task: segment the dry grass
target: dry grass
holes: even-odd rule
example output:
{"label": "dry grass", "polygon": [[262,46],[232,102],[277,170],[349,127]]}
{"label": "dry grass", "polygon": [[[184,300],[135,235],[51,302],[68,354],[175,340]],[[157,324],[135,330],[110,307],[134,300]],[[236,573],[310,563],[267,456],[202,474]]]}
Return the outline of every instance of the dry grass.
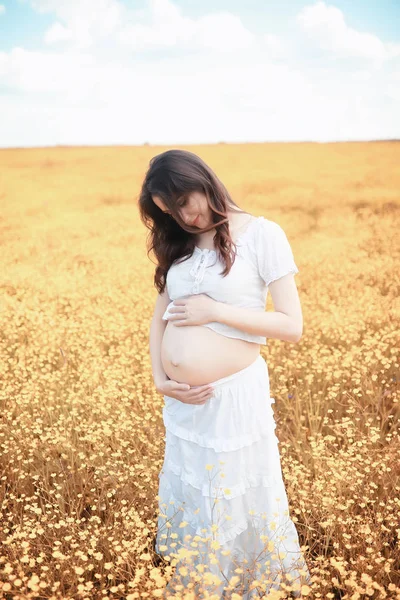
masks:
{"label": "dry grass", "polygon": [[[153,387],[147,334],[157,292],[152,286],[153,266],[146,256],[146,231],[137,217],[137,194],[150,157],[166,149],[159,147],[70,149],[0,150],[0,235],[2,268],[0,304],[0,458],[1,474],[0,591],[4,599],[113,598],[158,598],[172,570],[157,563],[152,547],[155,532],[158,476],[163,458],[162,398]],[[220,145],[187,148],[200,154],[214,169],[242,208],[279,222],[288,234],[300,272],[296,277],[304,314],[304,336],[296,346],[272,340],[261,351],[268,361],[284,477],[291,509],[313,578],[313,590],[303,589],[304,596],[326,599],[400,598],[400,505],[399,376],[400,257],[399,242],[400,143]]]}

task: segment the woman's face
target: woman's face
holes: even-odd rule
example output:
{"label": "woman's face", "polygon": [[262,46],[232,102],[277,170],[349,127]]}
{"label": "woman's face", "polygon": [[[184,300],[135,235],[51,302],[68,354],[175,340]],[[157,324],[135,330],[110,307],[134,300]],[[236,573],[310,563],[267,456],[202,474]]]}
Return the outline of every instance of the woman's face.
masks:
{"label": "woman's face", "polygon": [[[183,199],[179,200],[177,207],[183,221],[189,226],[197,227],[200,229],[207,227],[211,222],[211,209],[209,209],[206,196],[200,192],[195,191],[190,193],[187,200]],[[152,196],[153,201],[162,211],[171,214],[159,196]]]}

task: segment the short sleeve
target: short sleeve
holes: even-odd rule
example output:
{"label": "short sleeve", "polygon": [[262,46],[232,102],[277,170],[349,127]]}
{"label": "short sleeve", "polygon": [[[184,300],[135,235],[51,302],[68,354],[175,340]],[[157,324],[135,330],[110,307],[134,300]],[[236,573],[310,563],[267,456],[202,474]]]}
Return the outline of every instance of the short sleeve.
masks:
{"label": "short sleeve", "polygon": [[291,247],[285,232],[279,224],[273,221],[263,218],[258,229],[256,239],[256,248],[257,262],[259,274],[267,286],[272,282],[290,273],[297,274],[299,270],[296,265]]}

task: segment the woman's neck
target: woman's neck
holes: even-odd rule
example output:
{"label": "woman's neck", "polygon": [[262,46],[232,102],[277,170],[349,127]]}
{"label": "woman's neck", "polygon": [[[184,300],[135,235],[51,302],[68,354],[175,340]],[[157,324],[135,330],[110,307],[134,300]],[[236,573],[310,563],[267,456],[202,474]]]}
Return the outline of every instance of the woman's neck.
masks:
{"label": "woman's neck", "polygon": [[[246,227],[250,220],[251,220],[252,216],[244,211],[240,213],[237,211],[227,211],[227,214],[229,222],[229,230],[232,238],[235,239],[240,234],[242,229]],[[196,245],[201,244],[204,246],[208,244],[212,244],[216,232],[216,228],[215,228],[203,234],[196,234]]]}

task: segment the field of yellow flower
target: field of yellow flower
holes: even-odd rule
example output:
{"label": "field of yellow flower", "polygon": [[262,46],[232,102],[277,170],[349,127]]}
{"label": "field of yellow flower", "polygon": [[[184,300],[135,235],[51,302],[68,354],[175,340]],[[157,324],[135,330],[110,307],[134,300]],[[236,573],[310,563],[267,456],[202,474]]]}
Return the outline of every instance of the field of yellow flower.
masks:
{"label": "field of yellow flower", "polygon": [[[0,149],[0,242],[1,246],[0,315],[0,597],[7,600],[38,599],[159,598],[175,566],[158,563],[153,551],[156,517],[158,474],[162,465],[165,435],[162,420],[162,398],[154,389],[149,354],[149,327],[156,298],[153,282],[154,258],[146,252],[147,231],[138,217],[137,197],[150,158],[167,147]],[[304,334],[298,345],[271,340],[261,350],[268,363],[284,478],[293,517],[312,577],[312,589],[303,586],[303,596],[325,599],[400,598],[400,440],[399,436],[400,260],[400,143],[372,143],[222,144],[186,148],[200,155],[214,170],[240,207],[280,223],[290,240],[299,272],[296,279],[304,315]],[[189,590],[182,590],[182,598],[195,600]],[[284,589],[268,598],[286,598]],[[241,598],[231,585],[231,599]]]}

